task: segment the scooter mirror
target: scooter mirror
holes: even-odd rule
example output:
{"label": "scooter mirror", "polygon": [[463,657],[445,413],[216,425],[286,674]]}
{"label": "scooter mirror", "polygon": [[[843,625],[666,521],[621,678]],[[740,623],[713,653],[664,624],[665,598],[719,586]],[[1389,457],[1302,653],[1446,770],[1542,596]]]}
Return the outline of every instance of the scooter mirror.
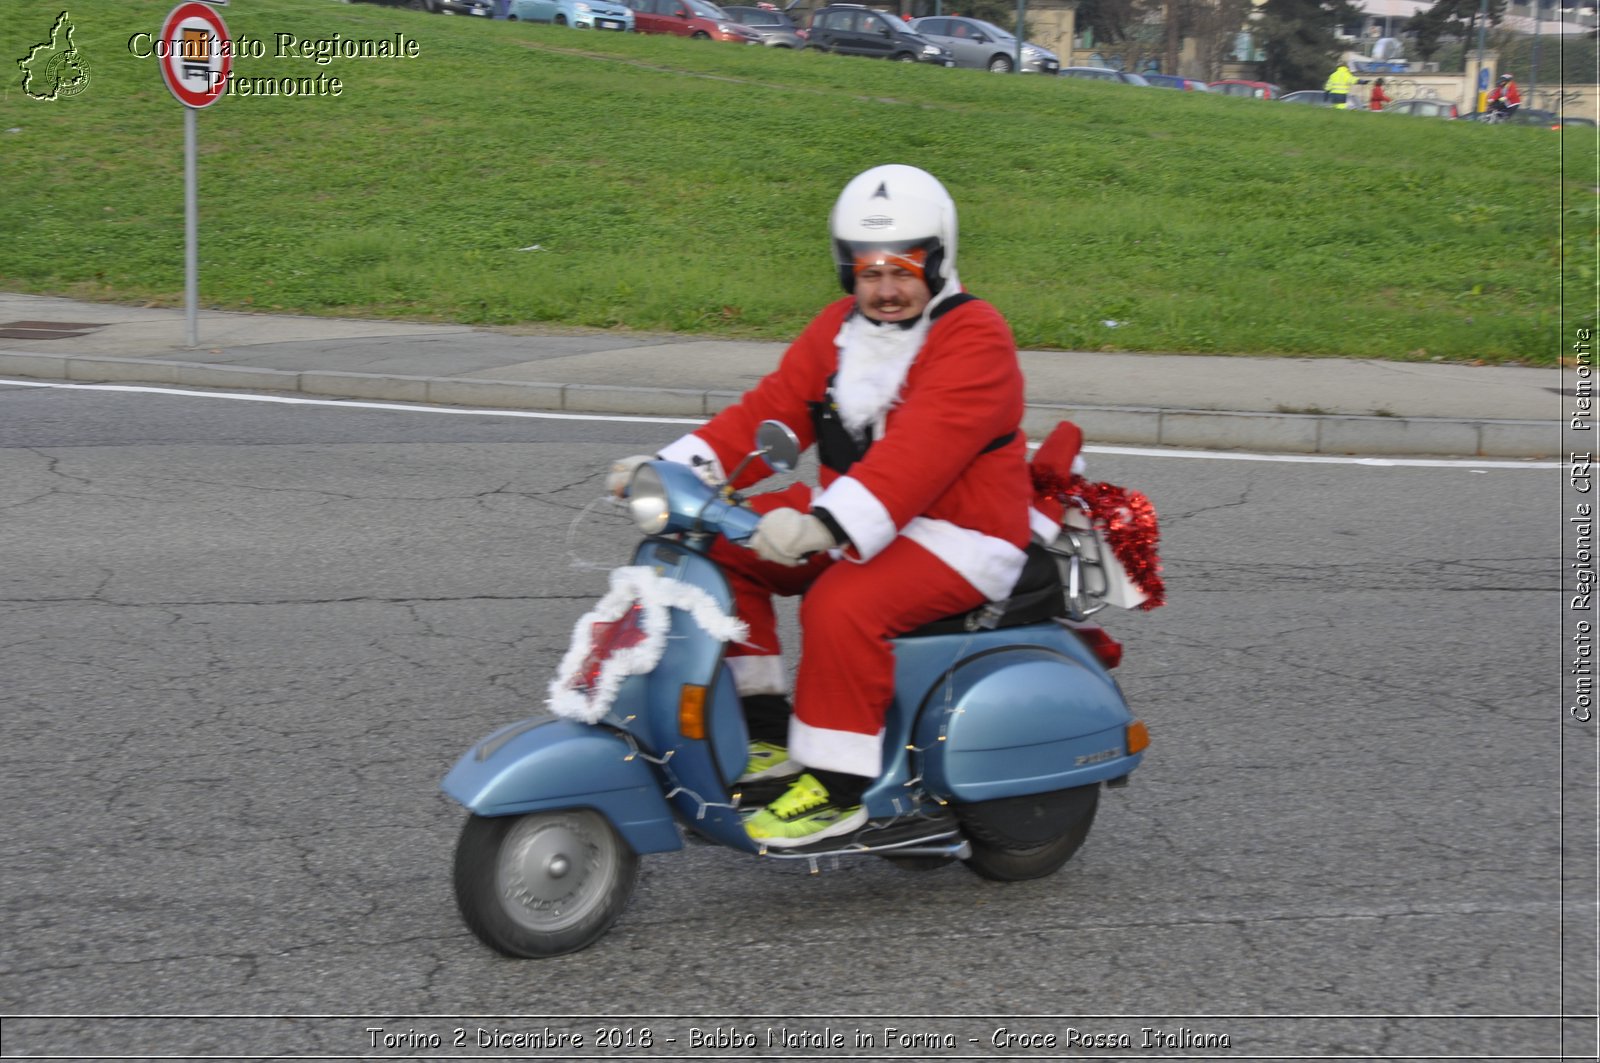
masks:
{"label": "scooter mirror", "polygon": [[774,470],[781,473],[791,472],[797,466],[800,455],[800,445],[797,435],[785,424],[776,420],[766,420],[761,423],[756,434],[756,448],[768,465]]}

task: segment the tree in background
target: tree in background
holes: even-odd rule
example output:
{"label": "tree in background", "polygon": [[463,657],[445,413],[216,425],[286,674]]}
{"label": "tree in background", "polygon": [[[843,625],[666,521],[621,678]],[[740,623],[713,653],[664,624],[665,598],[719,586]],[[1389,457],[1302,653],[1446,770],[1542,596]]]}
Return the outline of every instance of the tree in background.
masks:
{"label": "tree in background", "polygon": [[[930,16],[940,13],[947,15],[956,14],[989,22],[1014,33],[1017,9],[1016,0],[943,0],[942,4],[931,0],[900,0],[900,4],[882,4],[874,6],[887,7],[894,6],[898,12],[914,17]],[[815,0],[815,6],[822,6],[829,0]],[[778,0],[779,7],[787,0]]]}
{"label": "tree in background", "polygon": [[1150,10],[1142,0],[1082,0],[1077,7],[1076,23],[1078,32],[1091,31],[1094,42],[1113,44],[1127,41],[1136,26],[1145,21]]}
{"label": "tree in background", "polygon": [[1262,64],[1262,78],[1291,90],[1320,89],[1345,48],[1335,33],[1340,25],[1359,21],[1360,11],[1347,0],[1268,0],[1260,9],[1261,17],[1251,31],[1260,43],[1265,58]]}
{"label": "tree in background", "polygon": [[1203,68],[1198,72],[1205,80],[1214,80],[1221,76],[1223,62],[1233,51],[1236,39],[1252,8],[1250,0],[1173,0],[1181,38],[1193,40],[1198,60]]}
{"label": "tree in background", "polygon": [[[1423,61],[1432,61],[1450,39],[1462,42],[1468,47],[1473,46],[1476,38],[1481,5],[1480,0],[1436,0],[1431,7],[1412,16],[1404,25],[1404,31],[1414,38],[1414,53]],[[1499,25],[1506,13],[1507,0],[1488,0],[1488,20],[1490,25]]]}

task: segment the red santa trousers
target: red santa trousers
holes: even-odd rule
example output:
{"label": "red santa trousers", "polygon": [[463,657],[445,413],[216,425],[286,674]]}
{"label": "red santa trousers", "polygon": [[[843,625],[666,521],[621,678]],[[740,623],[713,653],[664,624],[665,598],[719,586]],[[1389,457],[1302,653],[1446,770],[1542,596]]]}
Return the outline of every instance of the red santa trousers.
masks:
{"label": "red santa trousers", "polygon": [[881,773],[884,720],[894,691],[894,658],[889,639],[937,619],[969,610],[987,601],[985,595],[921,545],[901,535],[866,563],[818,556],[797,568],[762,560],[753,551],[718,540],[712,552],[730,581],[737,614],[750,627],[747,642],[728,646],[730,668],[765,657],[777,662],[781,653],[772,596],[804,594],[800,609],[801,647],[788,740],[790,757],[803,765],[873,778]]}

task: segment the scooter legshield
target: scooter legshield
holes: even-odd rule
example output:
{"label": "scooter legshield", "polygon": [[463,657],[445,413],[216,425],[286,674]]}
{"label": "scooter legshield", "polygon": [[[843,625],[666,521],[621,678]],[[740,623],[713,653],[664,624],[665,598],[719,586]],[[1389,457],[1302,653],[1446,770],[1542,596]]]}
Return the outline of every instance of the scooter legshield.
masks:
{"label": "scooter legshield", "polygon": [[495,817],[569,808],[592,808],[606,817],[637,854],[681,849],[682,840],[650,767],[621,737],[608,730],[566,719],[555,718],[529,721],[504,729],[476,744],[458,762],[442,782],[444,792],[478,815]]}

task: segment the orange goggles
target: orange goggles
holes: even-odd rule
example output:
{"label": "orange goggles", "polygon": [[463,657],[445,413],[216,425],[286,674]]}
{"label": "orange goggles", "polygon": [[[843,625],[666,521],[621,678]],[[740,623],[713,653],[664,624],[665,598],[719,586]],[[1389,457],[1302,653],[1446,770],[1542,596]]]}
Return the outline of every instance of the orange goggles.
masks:
{"label": "orange goggles", "polygon": [[903,251],[893,251],[886,249],[877,249],[859,252],[853,258],[853,272],[858,275],[867,269],[877,267],[887,267],[903,269],[915,275],[918,279],[925,280],[925,276],[928,253],[927,248],[916,248]]}

